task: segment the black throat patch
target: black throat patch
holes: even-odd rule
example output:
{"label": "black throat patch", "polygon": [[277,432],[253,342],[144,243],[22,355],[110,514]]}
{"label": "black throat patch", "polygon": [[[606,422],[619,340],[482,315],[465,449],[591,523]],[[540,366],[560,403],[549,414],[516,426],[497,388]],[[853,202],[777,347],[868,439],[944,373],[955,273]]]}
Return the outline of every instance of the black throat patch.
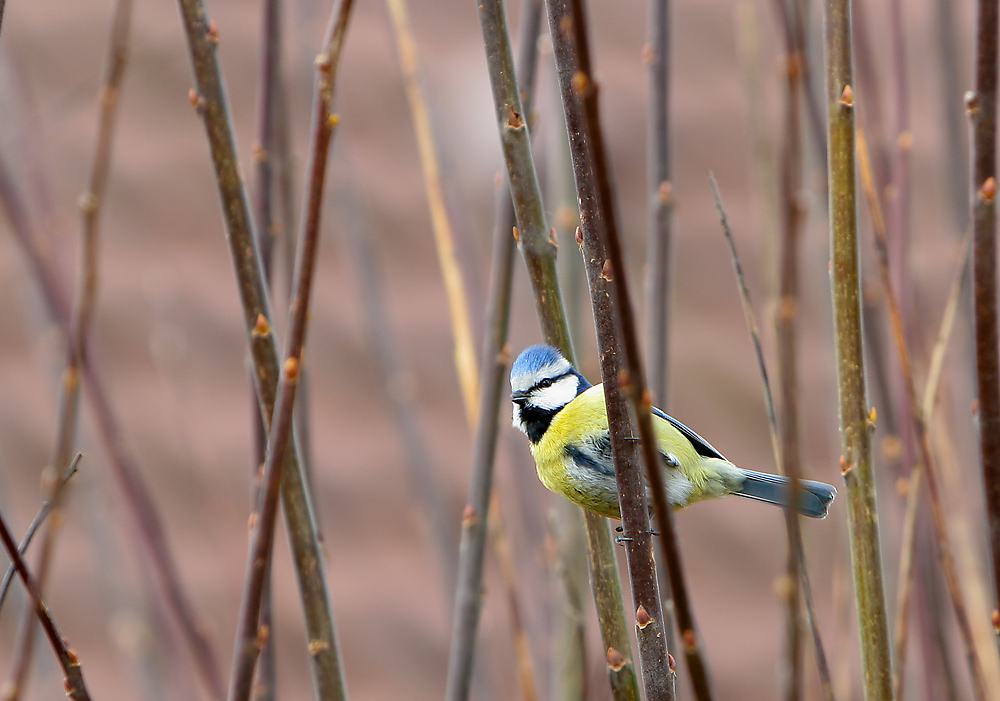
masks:
{"label": "black throat patch", "polygon": [[518,406],[519,418],[531,443],[536,445],[540,440],[548,428],[553,418],[560,410],[547,410],[532,406],[522,407]]}

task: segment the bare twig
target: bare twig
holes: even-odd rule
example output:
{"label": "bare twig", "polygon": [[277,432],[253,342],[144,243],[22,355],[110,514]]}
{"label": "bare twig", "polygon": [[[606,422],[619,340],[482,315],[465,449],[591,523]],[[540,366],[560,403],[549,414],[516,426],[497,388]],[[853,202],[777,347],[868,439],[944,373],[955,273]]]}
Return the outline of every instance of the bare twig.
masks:
{"label": "bare twig", "polygon": [[777,430],[777,418],[762,346],[759,327],[756,318],[740,260],[737,253],[726,213],[714,174],[710,172],[708,176],[724,236],[728,246],[745,318],[751,338],[762,379],[763,393],[771,436],[772,448],[775,456],[779,456],[781,448]]}
{"label": "bare twig", "polygon": [[[161,521],[152,496],[133,460],[122,443],[117,416],[112,409],[101,375],[93,362],[85,359],[82,372],[90,407],[101,439],[109,455],[114,477],[124,495],[124,500],[135,522],[138,540],[151,559],[156,578],[163,591],[168,607],[176,618],[203,680],[216,698],[222,698],[224,689],[212,649],[197,622],[192,606],[182,586],[178,572],[168,546]],[[25,256],[31,273],[39,287],[47,311],[68,337],[70,330],[70,309],[61,281],[53,262],[45,253],[31,225],[6,163],[0,158],[0,202],[5,209],[16,241]]]}
{"label": "bare twig", "polygon": [[[555,269],[555,243],[548,232],[533,159],[525,114],[516,79],[503,5],[500,0],[489,0],[478,5],[497,118],[517,224],[515,232],[532,284],[538,317],[545,340],[563,351],[572,362],[573,355]],[[585,515],[588,535],[592,584],[602,637],[609,658],[608,673],[615,700],[639,699],[615,560],[607,520],[587,511]],[[450,680],[447,699],[464,699],[463,691],[452,686]]]}
{"label": "bare twig", "polygon": [[[627,286],[624,259],[621,250],[597,102],[597,89],[592,70],[583,3],[547,0],[549,22],[570,143],[581,213],[581,236],[595,316],[621,511],[636,614],[643,684],[648,698],[674,698],[674,674],[668,663],[650,538],[645,490],[639,466],[639,451],[641,447],[662,537],[663,559],[668,569],[684,649],[697,699],[712,698],[684,580],[678,544],[661,472],[651,415],[651,397],[645,386]],[[633,427],[624,398],[631,402],[638,426],[640,445],[628,438]]]}
{"label": "bare twig", "polygon": [[479,390],[477,385],[476,356],[471,325],[461,272],[454,250],[454,239],[445,201],[437,148],[433,138],[430,117],[420,81],[416,47],[406,10],[405,0],[386,0],[392,22],[404,80],[404,84],[418,146],[441,272],[448,298],[453,328],[455,361],[465,406],[471,414],[471,425],[476,425],[478,419],[476,415]]}
{"label": "bare twig", "polygon": [[[584,614],[587,593],[590,589],[587,578],[588,548],[581,509],[571,501],[559,499],[548,522],[553,541],[552,560],[556,581],[554,630],[552,636],[552,681],[550,697],[553,701],[577,701],[587,696],[590,663],[587,641],[587,618]],[[556,240],[563,250],[573,250],[579,220],[569,147],[561,120],[546,120],[546,137],[547,206],[553,213],[552,222]],[[585,323],[580,317],[591,315],[587,298],[582,260],[577,256],[564,254],[557,259],[557,269],[561,291],[568,304],[566,311],[568,327],[578,349],[583,330],[591,325],[589,318]],[[544,112],[561,109],[558,94],[553,90],[545,90]],[[524,474],[525,479],[535,479],[535,475]],[[673,641],[668,637],[668,649]],[[630,680],[635,683],[634,673]]]}
{"label": "bare twig", "polygon": [[[891,278],[889,252],[886,230],[871,174],[871,169],[863,133],[859,129],[857,141],[859,169],[872,218],[881,277],[895,344],[899,358],[913,430],[931,501],[940,560],[965,649],[976,697],[982,701],[986,699],[985,681],[977,653],[958,575],[953,556],[941,499],[936,470],[928,438],[925,417],[916,390],[908,344],[905,335],[902,315]],[[898,641],[894,687],[902,689],[905,643]],[[901,617],[906,618],[905,597],[900,606]],[[911,496],[915,496],[920,485],[913,486]]]}
{"label": "bare twig", "polygon": [[846,484],[849,528],[865,692],[867,699],[892,699],[891,660],[872,460],[869,418],[866,401],[860,301],[861,290],[857,238],[855,165],[855,112],[853,80],[850,0],[830,0],[825,6],[827,65],[828,148],[830,232],[832,240],[832,280],[837,351],[842,439],[841,471]]}
{"label": "bare twig", "polygon": [[[777,419],[761,343],[759,329],[744,276],[716,180],[713,174],[709,172],[709,179],[724,235],[727,241],[736,277],[745,318],[751,337],[762,378],[763,393],[770,431],[772,447],[777,464],[781,464],[781,453],[782,447],[779,436]],[[801,587],[807,622],[812,636],[820,681],[825,698],[829,701],[834,701],[831,674],[826,660],[825,649],[815,619],[811,589],[801,536],[790,539],[790,544],[797,552],[794,558],[800,568],[797,578]]]}
{"label": "bare twig", "polygon": [[669,126],[670,50],[670,0],[650,0],[650,44],[645,55],[649,69],[650,97],[650,115],[647,141],[648,147],[647,205],[649,209],[648,242],[649,269],[647,283],[648,353],[649,385],[655,399],[662,406],[666,406],[669,371],[669,349],[668,338],[669,320],[670,252],[673,206],[673,194],[671,181]]}
{"label": "bare twig", "polygon": [[583,614],[586,583],[586,543],[580,509],[569,500],[559,500],[549,523],[553,538],[553,564],[557,581],[555,620],[552,648],[553,653],[551,691],[548,697],[554,701],[577,701],[586,698],[588,671],[585,618]]}
{"label": "bare twig", "polygon": [[[330,145],[337,119],[332,108],[337,66],[354,0],[343,0],[332,13],[320,57],[317,61],[317,78],[313,123],[313,148],[310,159],[308,192],[298,246],[287,346],[269,436],[262,491],[255,518],[241,608],[228,698],[232,701],[247,701],[251,691],[254,668],[262,639],[268,631],[259,631],[258,626],[261,599],[272,546],[282,474],[292,434],[292,418],[309,316],[309,304],[314,274],[327,161]],[[346,699],[335,636],[331,648],[324,653],[331,655],[332,665],[318,690],[324,699]],[[310,651],[316,656],[319,652],[310,640]]]}
{"label": "bare twig", "polygon": [[[785,4],[788,17],[786,36],[786,80],[784,125],[779,170],[780,174],[779,205],[780,235],[778,251],[778,301],[775,322],[778,389],[780,394],[781,420],[778,424],[780,450],[776,455],[780,471],[788,478],[792,493],[797,495],[801,473],[799,444],[797,322],[799,312],[798,253],[803,224],[803,212],[799,202],[802,187],[801,120],[800,107],[806,95],[803,72],[807,64],[805,49],[804,3],[795,1]],[[800,583],[802,540],[795,496],[784,510],[787,536],[786,571],[787,589],[783,592],[786,598],[785,659],[781,676],[784,698],[788,701],[797,701],[803,693],[802,635]]]}
{"label": "bare twig", "polygon": [[[515,219],[509,188],[503,186],[497,196],[498,219],[494,237],[485,333],[481,357],[481,366],[484,380],[480,382],[472,467],[466,508],[463,515],[448,671],[446,699],[467,699],[471,686],[476,632],[478,628],[481,598],[480,594],[488,521],[492,530],[497,523],[498,505],[495,498],[491,499],[497,432],[497,418],[509,356],[507,341],[515,242],[512,236]],[[514,587],[512,562],[506,538],[494,530],[498,556],[514,623],[515,650],[522,697],[533,698],[536,692],[531,662]],[[528,111],[533,94],[537,59],[537,43],[541,14],[541,0],[534,0],[525,9],[522,20],[517,72],[521,79],[521,97]]]}
{"label": "bare twig", "polygon": [[[54,450],[51,464],[60,468],[70,462],[77,433],[81,363],[85,362],[91,318],[95,307],[98,279],[99,217],[111,163],[111,153],[118,110],[120,88],[125,70],[133,0],[119,0],[115,6],[103,78],[99,94],[100,111],[96,144],[87,189],[78,200],[82,218],[80,254],[76,291],[74,296],[70,328],[66,340],[66,365],[60,385],[60,406]],[[25,607],[12,662],[9,687],[16,691],[11,701],[24,691],[31,660],[35,627],[31,607]],[[45,530],[35,570],[37,582],[41,592],[45,588],[58,529],[51,526],[59,520],[55,518]],[[54,488],[48,503],[51,510],[58,512],[62,488]]]}
{"label": "bare twig", "polygon": [[[179,0],[190,51],[197,88],[190,92],[192,104],[204,121],[224,213],[231,255],[234,263],[248,341],[255,368],[253,375],[263,417],[269,427],[275,403],[279,372],[278,351],[272,328],[270,302],[264,281],[245,190],[240,175],[225,91],[217,56],[218,30],[207,18],[202,0]],[[281,494],[305,615],[314,679],[319,694],[325,698],[335,697],[342,686],[331,605],[317,526],[309,492],[306,487],[297,445],[293,434],[283,470]]]}
{"label": "bare twig", "polygon": [[65,676],[66,694],[74,701],[89,701],[90,697],[84,682],[82,671],[78,658],[69,648],[59,631],[47,607],[42,599],[38,585],[21,555],[5,521],[0,514],[0,538],[28,592],[35,611],[62,667]]}
{"label": "bare twig", "polygon": [[783,33],[786,47],[797,43],[800,49],[796,68],[802,75],[803,84],[808,86],[803,95],[805,100],[808,122],[816,148],[817,156],[823,163],[823,169],[826,170],[826,154],[823,149],[824,139],[824,129],[823,112],[815,91],[808,88],[815,75],[810,65],[808,48],[804,42],[808,35],[800,35],[803,41],[797,42],[794,37],[797,32],[796,23],[805,22],[805,13],[808,12],[809,3],[798,0],[772,0]]}
{"label": "bare twig", "polygon": [[257,121],[257,140],[254,150],[255,171],[254,188],[255,217],[258,227],[256,231],[262,266],[269,282],[271,275],[271,264],[273,244],[276,227],[273,204],[276,127],[276,114],[278,107],[278,86],[280,78],[281,33],[279,0],[265,0],[262,4],[260,75],[258,90]]}
{"label": "bare twig", "polygon": [[[261,254],[261,263],[268,286],[273,296],[273,244],[278,225],[274,212],[274,174],[276,131],[276,116],[278,107],[282,41],[280,0],[265,0],[261,4],[261,30],[257,118],[257,142],[254,149],[254,192],[257,244]],[[251,416],[254,432],[254,458],[251,473],[251,510],[259,503],[261,467],[266,461],[267,430],[259,411],[259,404],[252,378],[250,378]],[[255,701],[272,701],[275,697],[276,675],[276,662],[274,638],[270,634],[263,642],[257,667],[253,694]],[[273,629],[270,563],[266,569],[259,621],[260,628]],[[303,394],[299,393],[300,407]]]}
{"label": "bare twig", "polygon": [[977,37],[975,71],[975,91],[967,96],[967,106],[972,122],[973,135],[972,176],[973,273],[979,437],[990,548],[993,566],[994,596],[1000,595],[1000,355],[997,320],[996,224],[997,168],[996,164],[998,67],[998,18],[1000,14],[997,0],[980,0],[977,4]]}
{"label": "bare twig", "polygon": [[[37,530],[53,510],[53,503],[71,477],[76,474],[82,454],[78,453],[68,467],[60,476],[58,480],[53,486],[52,497],[43,503],[30,524],[21,542],[18,546],[18,550],[23,556],[29,546]],[[7,569],[0,585],[0,608],[1,610],[15,571],[12,563]]]}

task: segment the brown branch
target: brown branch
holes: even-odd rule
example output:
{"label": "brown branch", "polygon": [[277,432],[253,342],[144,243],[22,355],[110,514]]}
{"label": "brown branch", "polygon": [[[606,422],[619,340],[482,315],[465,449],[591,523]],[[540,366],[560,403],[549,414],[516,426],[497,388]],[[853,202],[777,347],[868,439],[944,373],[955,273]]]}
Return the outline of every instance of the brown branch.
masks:
{"label": "brown branch", "polygon": [[[68,467],[60,476],[58,480],[53,486],[50,499],[44,502],[29,525],[21,542],[18,546],[18,551],[24,555],[38,529],[53,510],[53,504],[71,477],[76,474],[82,454],[78,453]],[[12,562],[8,567],[0,584],[0,609],[2,609],[11,582],[16,570]]]}
{"label": "brown branch", "polygon": [[[317,62],[317,83],[314,104],[313,137],[306,207],[299,239],[291,305],[291,318],[287,348],[278,387],[263,476],[263,487],[255,517],[240,612],[228,699],[232,701],[246,701],[250,695],[256,658],[267,632],[258,628],[261,600],[271,553],[282,475],[292,435],[295,398],[302,365],[319,234],[320,219],[328,154],[337,119],[332,109],[336,71],[354,0],[343,0],[332,13],[322,52]],[[332,678],[324,680],[325,686],[320,691],[323,698],[342,699],[346,696],[335,640],[332,649],[325,651],[333,660]],[[310,641],[310,651],[314,653],[314,641]]]}
{"label": "brown branch", "polygon": [[650,103],[648,147],[647,205],[649,209],[648,240],[649,272],[647,282],[648,353],[649,385],[655,399],[662,406],[666,406],[669,370],[670,250],[674,201],[671,180],[670,141],[669,137],[670,39],[670,0],[650,0],[650,43],[646,52],[646,61],[649,67]]}
{"label": "brown branch", "polygon": [[82,670],[79,660],[69,648],[59,631],[46,605],[42,599],[38,584],[21,555],[8,527],[1,514],[0,516],[0,538],[31,599],[31,603],[38,617],[63,670],[65,679],[66,693],[73,701],[89,701],[90,697],[84,682]]}
{"label": "brown branch", "polygon": [[[780,178],[779,201],[780,234],[778,252],[779,287],[775,322],[777,378],[780,397],[781,419],[778,424],[780,450],[777,454],[779,471],[788,478],[792,494],[797,495],[801,475],[799,438],[797,324],[799,313],[798,251],[802,234],[804,214],[799,202],[802,186],[802,133],[800,107],[807,96],[803,73],[806,65],[805,30],[802,2],[787,3],[788,27],[786,34],[786,57],[783,135],[779,165]],[[799,499],[795,496],[784,510],[787,537],[786,568],[787,588],[784,592],[786,608],[785,659],[781,676],[783,696],[787,701],[798,701],[804,691],[800,583],[802,540],[799,515],[794,505]]]}
{"label": "brown branch", "polygon": [[846,484],[848,517],[865,693],[868,699],[892,699],[891,661],[873,468],[862,342],[860,293],[861,289],[857,238],[855,163],[855,114],[852,55],[850,0],[830,0],[825,6],[827,73],[828,146],[830,234],[832,242],[832,290],[834,302],[842,442],[841,470]]}
{"label": "brown branch", "polygon": [[[618,488],[636,614],[643,682],[648,698],[673,698],[674,674],[669,666],[649,531],[648,510],[638,456],[641,448],[662,537],[660,541],[673,593],[680,632],[697,699],[711,699],[708,677],[683,576],[679,548],[659,462],[651,415],[651,397],[645,387],[612,194],[597,103],[597,90],[591,65],[583,3],[548,0],[549,22],[581,210],[582,242],[595,317]],[[635,413],[640,442],[631,441],[633,424],[624,398],[628,397]]]}
{"label": "brown branch", "polygon": [[[169,608],[177,620],[203,680],[215,698],[222,698],[224,689],[212,649],[198,624],[192,606],[182,586],[153,498],[132,457],[126,451],[122,442],[117,417],[111,406],[102,378],[94,363],[85,358],[81,373],[87,389],[86,395],[101,439],[109,456],[113,475],[124,495],[124,501],[135,522],[138,540],[151,559],[156,578],[163,591]],[[10,221],[16,241],[26,258],[31,273],[39,287],[48,312],[63,332],[69,335],[70,325],[69,304],[53,262],[45,253],[29,221],[6,163],[0,158],[0,199]]]}
{"label": "brown branch", "polygon": [[[103,78],[98,100],[100,109],[97,139],[87,189],[80,197],[78,203],[82,218],[80,254],[76,291],[74,296],[70,328],[66,341],[66,365],[60,385],[60,404],[55,443],[51,465],[60,467],[70,462],[78,425],[80,366],[85,361],[91,320],[95,306],[98,280],[99,218],[111,163],[111,153],[118,110],[120,88],[125,70],[131,18],[132,0],[119,0],[115,6]],[[29,607],[24,610],[11,666],[9,687],[20,693],[24,692],[31,661],[35,628],[33,621],[34,614]],[[35,570],[40,591],[44,590],[47,581],[58,528],[52,526],[60,521],[56,517],[45,530]],[[50,509],[58,512],[63,489],[54,489],[49,500]]]}
{"label": "brown branch", "polygon": [[[713,174],[709,172],[709,179],[724,235],[728,245],[746,321],[752,340],[761,375],[773,453],[777,464],[781,464],[782,445],[779,439],[778,424],[760,338],[759,329],[748,289],[716,181]],[[795,549],[795,554],[792,558],[800,568],[797,577],[801,586],[802,598],[813,642],[820,681],[825,699],[833,701],[833,686],[824,646],[815,619],[811,588],[805,559],[803,542],[800,533],[797,537],[791,536],[789,546]]]}
{"label": "brown branch", "polygon": [[[526,117],[517,83],[502,0],[488,0],[478,5],[497,119],[517,225],[514,233],[526,265],[533,290],[538,319],[546,342],[560,349],[571,362],[574,358],[555,269],[556,244],[548,231],[529,139]],[[603,642],[609,657],[608,673],[615,701],[639,698],[626,623],[624,618],[620,583],[607,520],[586,511],[585,520],[588,536],[592,587]],[[449,674],[448,700],[464,699],[467,693],[453,684]]]}
{"label": "brown branch", "polygon": [[[936,469],[928,438],[925,416],[916,389],[908,343],[906,339],[902,314],[891,278],[889,252],[886,229],[872,179],[869,159],[863,133],[859,129],[857,143],[859,168],[872,217],[880,273],[894,340],[904,380],[904,387],[919,457],[927,483],[932,507],[939,556],[964,646],[976,697],[982,701],[986,699],[985,681],[976,649],[947,530]],[[903,659],[896,659],[896,687],[901,688]],[[905,653],[905,643],[899,642],[900,650]],[[904,618],[907,614],[904,606],[901,611]]]}
{"label": "brown branch", "polygon": [[[254,187],[255,217],[258,224],[256,232],[263,270],[269,288],[273,297],[273,244],[278,225],[274,213],[274,154],[276,138],[276,114],[278,106],[281,57],[281,9],[279,0],[265,0],[261,4],[261,30],[257,117],[257,142],[254,149]],[[259,411],[259,402],[251,376],[249,385],[252,404],[251,412],[254,434],[254,459],[251,468],[251,510],[259,504],[261,467],[266,461],[267,430]],[[276,690],[276,662],[274,638],[270,634],[263,643],[257,668],[253,696],[256,701],[274,701]],[[259,622],[260,628],[272,629],[273,624],[270,565],[266,568]]]}
{"label": "brown branch", "polygon": [[1000,595],[1000,358],[997,313],[996,177],[998,62],[998,20],[1000,13],[997,0],[978,0],[977,9],[975,91],[967,97],[967,106],[972,122],[973,135],[972,174],[973,278],[977,383],[978,428],[994,585],[994,596]]}
{"label": "brown branch", "polygon": [[[179,0],[197,86],[190,94],[192,103],[204,122],[224,212],[229,244],[242,305],[245,327],[255,370],[253,374],[263,418],[269,427],[275,403],[279,372],[278,351],[272,330],[270,302],[264,282],[247,199],[240,174],[226,96],[217,54],[218,29],[208,20],[202,0]],[[281,494],[305,616],[314,680],[320,697],[329,698],[336,696],[341,685],[332,610],[314,510],[301,466],[297,442],[293,434],[282,473]]]}

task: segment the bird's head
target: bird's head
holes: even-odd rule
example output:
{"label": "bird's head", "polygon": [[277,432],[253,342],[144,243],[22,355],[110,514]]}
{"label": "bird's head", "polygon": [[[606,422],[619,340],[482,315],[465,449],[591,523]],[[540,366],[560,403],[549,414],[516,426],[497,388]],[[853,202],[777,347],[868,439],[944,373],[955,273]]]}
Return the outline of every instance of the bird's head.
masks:
{"label": "bird's head", "polygon": [[555,414],[578,395],[590,387],[590,383],[572,367],[556,348],[545,345],[535,345],[527,348],[518,356],[511,369],[511,399],[513,403],[513,425],[527,435],[532,443],[538,443]]}

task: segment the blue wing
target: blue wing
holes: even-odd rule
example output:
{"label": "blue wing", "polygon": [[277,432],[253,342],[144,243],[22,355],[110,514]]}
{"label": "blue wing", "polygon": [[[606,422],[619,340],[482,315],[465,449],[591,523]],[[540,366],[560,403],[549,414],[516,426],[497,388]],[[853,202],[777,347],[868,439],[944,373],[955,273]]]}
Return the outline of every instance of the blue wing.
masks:
{"label": "blue wing", "polygon": [[726,460],[726,458],[716,449],[699,435],[677,420],[655,407],[653,407],[651,412],[655,415],[667,421],[691,441],[699,455]]}

